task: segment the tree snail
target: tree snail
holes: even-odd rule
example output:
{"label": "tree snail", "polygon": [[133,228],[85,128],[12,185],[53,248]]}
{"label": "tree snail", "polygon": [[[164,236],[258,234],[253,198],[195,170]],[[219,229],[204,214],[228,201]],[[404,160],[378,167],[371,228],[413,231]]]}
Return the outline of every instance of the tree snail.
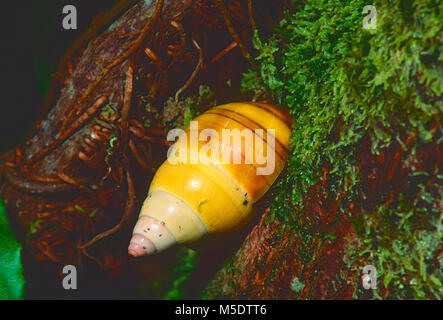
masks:
{"label": "tree snail", "polygon": [[203,113],[192,121],[185,130],[175,129],[168,132],[168,140],[173,141],[178,138],[168,151],[168,158],[157,171],[151,183],[147,197],[141,209],[128,250],[129,254],[136,257],[161,251],[177,243],[185,243],[197,240],[207,233],[224,233],[238,228],[248,222],[252,215],[252,207],[267,191],[285,166],[291,132],[291,117],[286,109],[262,103],[231,103],[213,108]]}

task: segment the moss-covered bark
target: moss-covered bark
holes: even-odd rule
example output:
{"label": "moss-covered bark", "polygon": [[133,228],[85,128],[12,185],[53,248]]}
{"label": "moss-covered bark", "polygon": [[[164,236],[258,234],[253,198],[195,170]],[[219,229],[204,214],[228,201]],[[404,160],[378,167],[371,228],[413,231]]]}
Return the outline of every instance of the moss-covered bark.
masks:
{"label": "moss-covered bark", "polygon": [[[420,172],[435,172],[442,163],[442,149],[435,141],[419,147],[414,156],[406,156],[399,144],[380,150],[379,156],[367,152],[368,138],[359,147],[361,155],[358,167],[361,174],[361,185],[368,197],[354,197],[352,201],[343,197],[336,198],[328,194],[326,173],[322,184],[311,187],[302,206],[294,210],[292,217],[286,221],[275,219],[270,211],[265,212],[260,221],[248,236],[237,253],[218,273],[205,290],[204,297],[210,299],[216,298],[253,299],[341,299],[378,297],[387,298],[441,298],[441,199],[441,187],[435,179],[424,174],[414,176],[414,169],[405,163],[406,158],[411,157],[416,164],[420,164]],[[363,289],[361,277],[363,266],[373,264],[378,272],[378,289],[374,291]]]}
{"label": "moss-covered bark", "polygon": [[[441,121],[443,108],[438,97],[442,94],[441,61],[442,36],[441,5],[435,1],[377,1],[369,3],[362,1],[308,1],[301,3],[294,1],[296,10],[289,10],[279,29],[266,42],[255,36],[255,44],[260,53],[256,60],[260,66],[260,77],[251,71],[244,77],[243,89],[256,95],[268,91],[276,101],[290,108],[295,120],[292,143],[294,150],[289,160],[288,170],[275,191],[272,209],[254,229],[237,254],[224,267],[206,289],[206,298],[434,298],[442,297],[442,149]],[[377,290],[363,290],[361,278],[363,266],[371,264],[378,268]],[[368,3],[377,8],[377,27],[371,31],[363,28],[363,8]]]}

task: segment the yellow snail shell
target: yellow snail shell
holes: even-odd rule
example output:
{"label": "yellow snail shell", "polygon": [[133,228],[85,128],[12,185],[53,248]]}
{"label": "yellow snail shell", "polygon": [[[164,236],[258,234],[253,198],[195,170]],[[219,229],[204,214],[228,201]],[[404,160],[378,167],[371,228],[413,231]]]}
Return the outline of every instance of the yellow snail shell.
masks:
{"label": "yellow snail shell", "polygon": [[[262,103],[231,103],[213,108],[198,116],[178,137],[177,141],[168,152],[168,159],[160,166],[153,179],[136,224],[128,251],[134,257],[161,251],[177,243],[184,243],[199,240],[205,233],[224,233],[235,229],[245,224],[251,217],[252,207],[267,191],[283,169],[287,158],[287,149],[291,133],[291,118],[286,109]],[[246,135],[240,136],[240,144],[235,145],[235,135],[224,140],[225,129]]]}

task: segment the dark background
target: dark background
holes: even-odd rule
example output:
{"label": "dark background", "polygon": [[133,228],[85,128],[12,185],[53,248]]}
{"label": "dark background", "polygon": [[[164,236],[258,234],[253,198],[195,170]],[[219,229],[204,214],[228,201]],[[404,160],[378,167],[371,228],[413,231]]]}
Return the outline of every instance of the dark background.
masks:
{"label": "dark background", "polygon": [[[88,28],[93,18],[98,14],[113,6],[118,0],[38,0],[27,0],[25,1],[2,1],[0,9],[1,14],[0,23],[0,70],[1,74],[0,87],[0,153],[5,151],[24,140],[32,131],[35,119],[40,109],[43,98],[48,89],[51,77],[60,59],[69,46]],[[69,3],[77,8],[77,30],[65,30],[62,26],[63,15],[62,8]]]}

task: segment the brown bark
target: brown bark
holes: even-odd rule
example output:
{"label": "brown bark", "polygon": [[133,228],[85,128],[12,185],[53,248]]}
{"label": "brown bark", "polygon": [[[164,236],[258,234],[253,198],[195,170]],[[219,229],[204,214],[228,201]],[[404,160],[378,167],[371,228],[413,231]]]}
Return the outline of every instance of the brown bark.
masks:
{"label": "brown bark", "polygon": [[[166,0],[162,1],[139,1],[102,33],[89,41],[85,50],[60,67],[57,74],[60,83],[54,83],[49,98],[58,96],[52,108],[37,126],[36,132],[21,145],[2,156],[5,161],[2,165],[4,180],[0,188],[0,195],[5,201],[10,218],[25,246],[25,272],[27,272],[29,297],[58,297],[68,294],[61,289],[60,278],[63,265],[73,264],[79,267],[85,283],[92,283],[77,294],[84,297],[131,297],[123,294],[135,289],[142,279],[148,283],[166,278],[166,271],[175,258],[174,248],[165,254],[137,261],[128,258],[127,249],[132,227],[155,169],[166,157],[165,130],[162,121],[164,103],[169,97],[194,96],[201,84],[209,85],[215,92],[218,103],[245,99],[239,92],[241,74],[249,68],[248,61],[251,51],[250,39],[256,24],[265,32],[277,20],[282,8],[277,2],[254,1],[252,7],[241,1],[178,1]],[[211,264],[205,266],[205,275],[196,280],[196,290],[205,283],[221,265],[223,257],[235,250],[241,235],[228,240],[232,244],[224,248],[224,255],[209,249],[202,249],[202,255]],[[102,274],[117,276],[119,286],[129,289],[120,293],[109,293],[105,284],[99,289],[91,287],[109,279]],[[261,15],[256,22],[249,14]],[[226,6],[227,10],[220,10],[221,5]]]}
{"label": "brown bark", "polygon": [[[305,197],[303,208],[293,213],[298,222],[295,226],[276,221],[267,224],[266,220],[269,210],[264,213],[259,223],[254,227],[230,262],[223,267],[205,289],[205,297],[212,299],[337,299],[372,298],[372,290],[365,290],[362,285],[361,272],[364,266],[370,264],[369,255],[361,256],[351,264],[350,252],[345,249],[350,245],[358,247],[362,245],[357,235],[353,221],[365,219],[364,215],[369,213],[380,205],[388,206],[398,201],[399,194],[404,194],[413,199],[419,191],[419,185],[425,181],[420,178],[411,178],[411,174],[415,171],[433,172],[440,167],[443,159],[443,151],[437,134],[433,142],[418,146],[414,155],[406,152],[415,137],[405,137],[406,147],[396,143],[381,150],[378,155],[371,154],[370,139],[366,138],[361,141],[358,147],[360,180],[360,194],[351,202],[344,203],[344,212],[338,212],[338,207],[343,198],[336,199],[334,194],[328,192],[328,169],[326,164],[323,170],[323,178],[320,184],[311,188]],[[382,297],[389,296],[386,289],[380,293]],[[438,124],[434,123],[431,130],[437,132]]]}

